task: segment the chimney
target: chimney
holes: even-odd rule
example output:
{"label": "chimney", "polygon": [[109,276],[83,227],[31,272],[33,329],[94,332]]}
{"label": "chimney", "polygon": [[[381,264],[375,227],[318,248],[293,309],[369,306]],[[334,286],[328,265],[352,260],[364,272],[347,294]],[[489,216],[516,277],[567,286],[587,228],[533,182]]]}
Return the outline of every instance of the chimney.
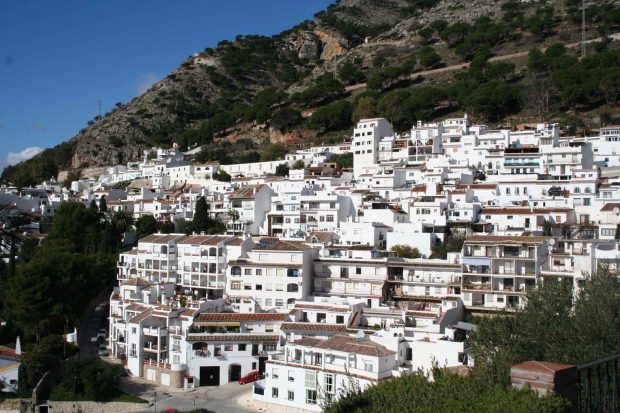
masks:
{"label": "chimney", "polygon": [[18,335],[16,339],[15,349],[15,353],[16,355],[20,355],[22,354],[21,345],[20,337]]}

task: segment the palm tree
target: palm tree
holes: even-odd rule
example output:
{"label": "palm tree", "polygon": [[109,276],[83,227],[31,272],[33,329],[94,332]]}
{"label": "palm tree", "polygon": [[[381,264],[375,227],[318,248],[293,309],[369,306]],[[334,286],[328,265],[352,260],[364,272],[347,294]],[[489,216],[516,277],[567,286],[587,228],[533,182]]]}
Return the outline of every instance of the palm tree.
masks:
{"label": "palm tree", "polygon": [[112,216],[111,221],[112,225],[120,235],[124,233],[133,225],[133,220],[131,216],[122,211],[116,211]]}

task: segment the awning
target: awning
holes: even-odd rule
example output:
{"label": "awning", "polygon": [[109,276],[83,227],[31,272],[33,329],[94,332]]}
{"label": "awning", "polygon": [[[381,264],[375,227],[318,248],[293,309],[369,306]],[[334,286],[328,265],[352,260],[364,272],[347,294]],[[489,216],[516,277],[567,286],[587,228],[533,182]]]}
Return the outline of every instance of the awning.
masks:
{"label": "awning", "polygon": [[468,265],[473,265],[480,266],[478,265],[490,266],[491,264],[491,260],[490,258],[482,257],[475,257],[477,258],[469,257],[465,257],[461,260],[463,260],[463,264]]}
{"label": "awning", "polygon": [[214,321],[196,321],[192,324],[195,326],[202,327],[238,327],[240,326],[240,322],[230,321],[224,321],[220,322]]}

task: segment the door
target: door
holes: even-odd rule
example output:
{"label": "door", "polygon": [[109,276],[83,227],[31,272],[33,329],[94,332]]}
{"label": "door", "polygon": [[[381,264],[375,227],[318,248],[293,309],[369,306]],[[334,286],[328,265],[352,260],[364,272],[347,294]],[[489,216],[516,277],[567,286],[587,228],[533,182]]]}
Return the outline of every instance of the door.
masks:
{"label": "door", "polygon": [[157,374],[156,370],[152,369],[147,369],[147,380],[152,381],[156,381],[156,378]]}
{"label": "door", "polygon": [[229,374],[228,381],[230,382],[234,382],[239,380],[241,376],[241,366],[238,364],[231,364],[229,367]]}
{"label": "door", "polygon": [[265,373],[266,369],[266,367],[265,363],[268,358],[269,357],[259,357],[259,370],[261,373]]}
{"label": "door", "polygon": [[200,386],[220,386],[220,366],[200,366]]}

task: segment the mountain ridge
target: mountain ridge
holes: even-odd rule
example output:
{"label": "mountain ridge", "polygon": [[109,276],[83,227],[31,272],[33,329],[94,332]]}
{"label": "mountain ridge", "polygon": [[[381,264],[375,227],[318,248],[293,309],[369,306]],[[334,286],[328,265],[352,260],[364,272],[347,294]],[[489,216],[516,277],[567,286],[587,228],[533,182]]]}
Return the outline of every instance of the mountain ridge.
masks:
{"label": "mountain ridge", "polygon": [[[251,161],[263,156],[264,148],[279,141],[288,144],[308,142],[314,139],[336,139],[328,134],[347,128],[356,115],[364,114],[363,102],[374,99],[375,107],[365,109],[369,115],[382,109],[376,93],[408,91],[419,82],[422,87],[435,87],[454,80],[458,75],[427,79],[409,78],[410,73],[430,68],[475,61],[485,50],[474,42],[485,44],[487,58],[517,48],[529,49],[557,41],[567,43],[578,38],[574,0],[565,1],[556,0],[522,3],[515,1],[474,0],[466,7],[457,0],[342,0],[315,15],[313,20],[303,22],[275,36],[238,36],[187,58],[167,76],[141,95],[111,111],[100,119],[95,119],[75,136],[31,160],[5,170],[1,179],[25,185],[63,170],[120,164],[141,159],[145,150],[158,145],[167,146],[175,142],[184,147],[207,145],[211,154],[228,151],[228,159],[215,159],[226,162],[237,159]],[[441,110],[423,110],[414,117],[425,115],[431,119],[463,106],[456,94],[436,92],[429,97]],[[524,77],[518,66],[497,77],[508,86],[521,82]],[[618,14],[617,2],[603,2],[608,8],[598,11],[600,15]],[[607,29],[617,27],[617,19],[610,22],[591,22]],[[365,83],[367,91],[349,89],[345,87]],[[536,21],[550,9],[552,14],[541,23]],[[516,111],[511,109],[500,114],[502,119]],[[495,38],[484,35],[485,31],[498,34]],[[546,25],[554,27],[546,34]]]}

